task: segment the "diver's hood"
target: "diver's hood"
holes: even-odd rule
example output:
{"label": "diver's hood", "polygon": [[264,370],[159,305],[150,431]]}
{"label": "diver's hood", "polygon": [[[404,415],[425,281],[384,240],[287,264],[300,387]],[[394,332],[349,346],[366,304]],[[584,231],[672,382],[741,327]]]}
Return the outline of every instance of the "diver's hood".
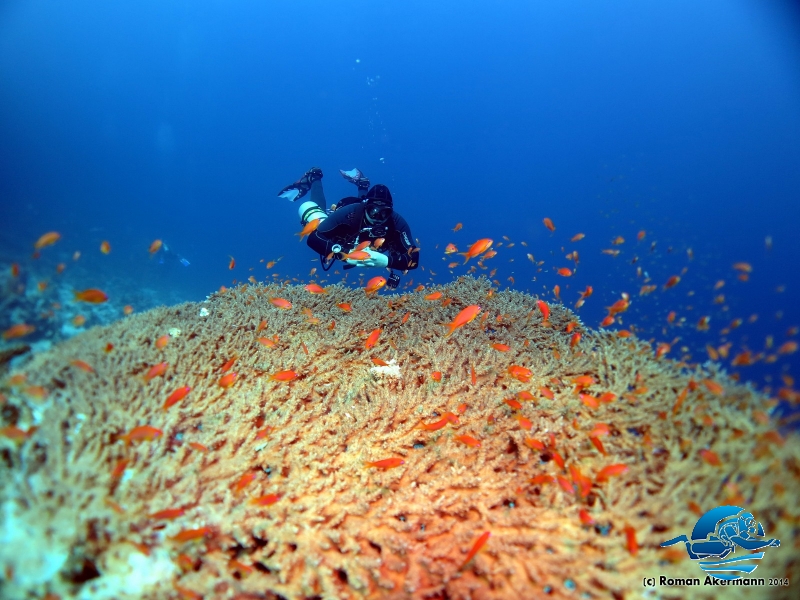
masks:
{"label": "diver's hood", "polygon": [[393,199],[390,191],[388,187],[382,184],[376,184],[368,191],[364,201],[367,204],[380,204],[384,206],[393,207]]}

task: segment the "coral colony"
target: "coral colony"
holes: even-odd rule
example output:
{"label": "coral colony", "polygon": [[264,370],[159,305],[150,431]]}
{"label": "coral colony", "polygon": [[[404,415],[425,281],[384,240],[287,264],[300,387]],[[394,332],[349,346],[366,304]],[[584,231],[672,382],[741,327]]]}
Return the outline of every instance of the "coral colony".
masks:
{"label": "coral colony", "polygon": [[[795,434],[780,435],[769,413],[773,400],[725,376],[714,364],[690,366],[668,358],[628,331],[589,330],[570,309],[516,291],[497,291],[488,280],[464,277],[443,287],[388,297],[340,286],[244,285],[214,294],[207,301],[151,310],[61,342],[5,376],[0,442],[0,561],[3,598],[441,598],[629,598],[641,596],[643,576],[689,577],[685,550],[658,546],[660,542],[690,530],[700,514],[719,504],[746,505],[783,546],[766,554],[760,570],[799,582],[800,453]],[[715,588],[671,589],[676,596],[714,598]],[[788,597],[793,588],[778,588],[769,597]]]}

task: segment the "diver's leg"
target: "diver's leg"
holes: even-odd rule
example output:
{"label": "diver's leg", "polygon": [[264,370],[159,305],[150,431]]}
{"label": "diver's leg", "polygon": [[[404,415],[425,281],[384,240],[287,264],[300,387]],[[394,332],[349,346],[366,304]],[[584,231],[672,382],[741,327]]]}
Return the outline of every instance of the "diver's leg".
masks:
{"label": "diver's leg", "polygon": [[309,222],[315,219],[323,220],[327,217],[326,206],[326,201],[322,184],[321,179],[318,178],[311,181],[309,189],[309,199],[301,204],[298,209],[298,214],[301,220],[301,224],[305,226]]}
{"label": "diver's leg", "polygon": [[311,183],[310,192],[310,200],[319,206],[323,211],[326,210],[326,201],[322,184],[321,179],[316,179]]}
{"label": "diver's leg", "polygon": [[322,171],[316,166],[309,170],[297,181],[285,187],[279,192],[278,196],[293,201],[297,201],[309,192],[313,183],[320,180],[323,175]]}

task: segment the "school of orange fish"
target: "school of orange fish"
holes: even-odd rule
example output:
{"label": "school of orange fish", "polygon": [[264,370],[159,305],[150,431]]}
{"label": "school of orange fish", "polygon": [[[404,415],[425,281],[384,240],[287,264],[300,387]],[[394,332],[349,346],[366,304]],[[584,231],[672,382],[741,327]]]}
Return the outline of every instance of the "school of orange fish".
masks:
{"label": "school of orange fish", "polygon": [[[757,364],[771,365],[797,352],[799,343],[795,338],[800,330],[795,324],[787,328],[782,341],[779,334],[767,335],[761,350],[754,350],[744,343],[736,350],[730,338],[736,329],[759,320],[755,312],[747,318],[736,317],[719,329],[719,341],[708,340],[704,349],[709,359],[729,363],[730,367],[739,369]],[[499,268],[489,268],[487,261],[496,257],[501,250],[510,251],[516,244],[503,235],[503,241],[496,244],[489,238],[482,238],[469,245],[466,251],[460,253],[455,243],[448,243],[444,250],[443,262],[450,255],[458,253],[465,258],[463,262],[447,262],[446,267],[451,275],[474,259],[478,259],[466,272],[473,274],[485,273],[497,286],[503,285],[496,277]],[[685,362],[693,360],[692,348],[680,344],[681,332],[692,325],[681,306],[669,311],[661,328],[661,334],[672,339],[658,343],[658,357],[679,349]],[[772,394],[775,387],[778,398],[793,404],[800,402],[800,393],[794,389],[794,380],[788,364],[783,364],[778,377],[770,376],[764,391]],[[606,308],[608,314],[598,323],[599,327],[622,325],[624,317],[633,303],[632,292],[621,292],[619,299]],[[638,254],[634,254],[629,263],[635,267],[635,281],[631,282],[631,287],[638,287],[636,294],[641,302],[659,290],[659,285],[653,282],[639,262]],[[552,265],[550,272],[569,281],[577,275],[580,263],[580,255],[577,249],[568,250],[563,246],[559,249],[571,266]],[[108,301],[108,295],[99,288],[73,291],[75,302],[98,304]],[[37,330],[34,323],[13,323],[1,334],[6,341],[27,336]],[[43,233],[34,243],[34,259],[39,258],[45,249],[59,242],[62,237],[57,231]],[[732,274],[737,282],[748,282],[753,272],[753,266],[741,260],[731,265]],[[724,314],[727,310],[725,295],[719,292],[728,283],[720,278],[713,286],[713,302]],[[617,235],[610,240],[610,248],[599,249],[601,253],[615,258],[621,255],[625,237]],[[525,255],[532,265],[532,280],[547,276],[545,260],[536,260],[531,252]],[[664,292],[680,285],[688,270],[685,265],[680,272],[668,277],[660,288]],[[354,262],[370,257],[364,250],[370,244],[367,240],[343,257]],[[657,242],[646,244],[647,230],[639,230],[635,237],[640,252],[653,252]],[[365,287],[367,294],[376,293],[386,285],[386,278],[378,276],[370,278]],[[574,303],[574,309],[579,310],[594,293],[593,285],[586,285]],[[712,316],[707,314],[699,317],[693,329],[700,332],[710,332]],[[570,283],[556,284],[542,290],[560,302],[563,284],[565,294]],[[310,221],[297,235],[301,240],[315,230],[320,221]],[[548,216],[541,221],[551,236],[556,232],[556,225]],[[151,257],[160,251],[163,244],[157,238],[147,249]],[[569,237],[569,244],[586,243],[585,233],[577,233]],[[108,254],[113,250],[110,242],[104,239],[98,248],[101,253]],[[11,277],[18,278],[22,268],[17,261],[11,264]],[[72,320],[73,326],[80,327],[86,323],[86,316],[78,314]],[[430,266],[420,265],[420,271],[428,273],[432,281],[437,274]],[[313,293],[322,293],[320,283],[309,283],[307,289]],[[283,257],[265,262],[266,270],[272,270]],[[638,331],[633,324],[618,333],[624,336]],[[228,256],[228,270],[234,270],[237,264],[233,256]],[[47,290],[48,280],[36,283],[40,292]],[[135,308],[126,304],[121,311],[126,315],[131,314]],[[55,302],[50,314],[41,316],[48,319],[61,306]],[[518,285],[512,274],[506,279],[510,286]],[[67,265],[59,262],[55,272],[62,273]],[[378,250],[385,240],[379,239],[371,245]],[[695,258],[690,247],[686,252],[689,262]],[[463,225],[459,223],[452,229],[453,233],[462,231]],[[509,251],[509,261],[512,265],[517,255]],[[415,279],[409,278],[405,283],[405,288],[412,286]],[[771,249],[772,239],[765,240],[767,250]],[[308,276],[315,277],[318,269],[312,268]],[[76,250],[72,258],[78,261],[81,253]],[[250,274],[248,281],[256,284],[257,278]],[[275,271],[270,279],[277,280],[281,276]],[[695,296],[695,290],[688,290],[687,297]],[[416,291],[423,290],[425,286],[418,283]],[[523,240],[520,245],[527,248],[527,243]]]}
{"label": "school of orange fish", "polygon": [[[798,334],[798,327],[792,326],[786,332],[787,339],[776,348],[773,336],[767,338],[764,351],[758,353],[745,349],[731,357],[731,342],[705,344],[709,359],[717,361],[730,359],[731,366],[738,367],[752,365],[759,361],[774,363],[781,357],[793,354],[798,350],[798,342],[792,338]],[[482,238],[472,243],[465,252],[459,252],[455,243],[447,243],[444,252],[445,256],[458,253],[464,257],[464,263],[452,262],[446,265],[450,272],[476,258],[478,262],[467,271],[476,275],[479,270],[489,270],[484,262],[497,256],[499,247],[513,248],[515,244],[505,237],[497,246],[491,238]],[[607,316],[598,324],[601,328],[623,323],[621,315],[629,309],[632,301],[629,293],[623,292],[620,298],[607,308]],[[783,385],[776,393],[779,398],[792,404],[800,404],[800,392],[794,390],[794,378],[785,370],[781,377]],[[74,301],[96,304],[108,301],[108,295],[99,288],[73,291]],[[36,326],[28,323],[15,323],[1,333],[4,341],[28,336],[36,330]],[[35,241],[33,259],[38,259],[43,249],[58,242],[62,238],[58,232],[46,232]],[[553,266],[553,272],[562,277],[572,277],[579,266],[579,254],[576,249],[565,254],[565,258],[574,264],[573,268]],[[474,319],[480,310],[478,306],[470,306],[457,316],[446,335]],[[366,295],[374,295],[386,286],[387,280],[382,276],[373,276],[364,286]],[[731,266],[740,281],[747,281],[753,270],[749,263],[737,262]],[[371,243],[367,241],[360,244],[344,257],[356,261],[370,258],[364,250]],[[667,355],[680,338],[676,337],[670,342],[656,343],[656,358]],[[574,308],[579,310],[593,293],[593,286],[587,285],[584,291],[580,292]],[[181,400],[189,392],[189,388],[180,388],[164,403],[166,408]],[[669,277],[662,286],[665,291],[679,284],[687,268],[680,273]],[[645,296],[656,291],[659,287],[645,278],[638,295]],[[309,223],[297,234],[301,240],[315,230],[320,221],[316,220]],[[686,319],[677,319],[676,311],[669,311],[666,326],[683,325]],[[318,283],[309,283],[304,287],[312,294],[323,294],[326,290]],[[159,252],[163,245],[161,240],[155,239],[147,249],[151,257]],[[581,332],[571,332],[576,323],[570,323],[567,332],[573,334],[569,346],[574,347],[580,340]],[[532,253],[527,253],[527,258],[534,266],[537,273],[542,273],[544,260],[536,261]],[[702,316],[695,327],[700,331],[708,331],[710,316]],[[286,299],[274,298],[270,301],[278,308],[290,309],[292,305]],[[381,332],[378,328],[366,340],[366,349],[374,346]],[[743,320],[738,318],[720,332],[724,336],[741,325]],[[550,310],[544,300],[539,300],[538,305],[546,324]],[[556,232],[556,226],[548,216],[541,221],[550,233]],[[628,337],[635,333],[636,327],[616,331],[619,337]],[[17,262],[11,264],[11,275],[15,278],[20,275],[21,267]],[[221,379],[220,386],[230,386],[235,378],[235,373]],[[103,240],[99,249],[104,255],[111,252],[110,242]],[[551,290],[556,300],[561,300],[561,287],[557,283]],[[72,323],[79,328],[85,323],[85,317],[77,314]],[[620,246],[626,242],[622,235],[611,239],[611,245]],[[569,238],[571,243],[581,242],[587,235],[578,233]],[[602,249],[602,253],[615,257],[620,254],[620,249]],[[488,276],[498,287],[502,283],[495,278],[496,268],[488,271]],[[263,337],[257,341],[266,346],[274,345],[275,339]],[[641,229],[636,236],[637,242],[644,242],[647,232]],[[442,292],[434,292],[424,297],[429,300],[438,300]],[[229,255],[228,270],[234,270],[236,266],[235,258]],[[282,257],[266,262],[266,269],[272,269]],[[133,312],[133,306],[125,305],[122,310],[126,316]],[[725,285],[725,280],[719,280],[714,286],[715,292]],[[47,281],[39,281],[38,286],[41,292],[47,287]],[[92,368],[78,360],[74,364],[84,369]],[[459,223],[451,230],[455,233],[462,230],[463,224]],[[64,272],[65,265],[61,263],[56,266],[57,273]],[[379,238],[372,246],[379,249],[384,240]],[[292,371],[274,376],[292,378]],[[641,267],[637,267],[637,279],[644,276]],[[166,344],[168,335],[163,337],[156,345]],[[420,283],[414,291],[423,291],[426,287]],[[339,304],[341,310],[351,310],[347,304]],[[413,278],[405,282],[406,289],[413,284]],[[511,276],[507,278],[512,286],[517,282]],[[715,303],[724,303],[724,298],[716,297]],[[81,253],[76,251],[72,259],[78,260]],[[256,283],[255,276],[249,276],[249,282]],[[159,375],[156,364],[152,377]],[[314,267],[308,275],[313,276],[317,273]],[[630,264],[636,264],[638,260],[635,255]],[[593,401],[587,398],[585,401],[590,407]],[[693,259],[693,253],[689,248],[688,257]],[[499,350],[504,351],[503,344],[497,344]],[[437,274],[428,268],[431,277]],[[377,365],[382,365],[380,359],[375,359]],[[755,315],[750,317],[751,322],[756,320]]]}

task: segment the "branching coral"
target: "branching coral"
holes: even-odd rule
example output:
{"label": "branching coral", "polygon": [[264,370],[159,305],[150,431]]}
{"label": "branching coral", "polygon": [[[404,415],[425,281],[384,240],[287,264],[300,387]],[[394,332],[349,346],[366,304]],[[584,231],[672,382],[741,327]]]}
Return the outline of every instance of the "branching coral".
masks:
{"label": "branching coral", "polygon": [[[552,305],[549,323],[543,323],[534,298],[517,292],[496,292],[486,281],[464,278],[442,289],[443,299],[429,302],[421,293],[379,298],[335,285],[316,295],[298,286],[245,286],[215,295],[204,303],[157,309],[84,334],[33,358],[25,367],[29,382],[49,389],[45,399],[28,397],[18,388],[9,388],[2,424],[24,433],[1,440],[3,596],[51,592],[70,597],[329,598],[448,598],[621,597],[641,593],[643,576],[693,577],[695,568],[681,550],[659,548],[660,542],[690,531],[700,512],[725,503],[747,506],[782,545],[766,554],[758,573],[798,581],[800,447],[797,436],[780,437],[768,415],[769,400],[708,366],[691,367],[655,357],[647,342],[585,329],[566,308]],[[483,307],[479,318],[445,338],[445,324],[470,303]],[[715,588],[661,588],[661,597],[715,597]],[[472,560],[464,562],[479,536],[488,530],[492,536]],[[621,463],[628,469],[598,482],[600,469]],[[399,367],[400,378],[382,373],[372,358]],[[164,402],[177,388],[192,389],[167,409]],[[404,462],[392,468],[370,467],[367,463],[393,458]],[[364,339],[378,327],[382,330],[375,347],[365,350]],[[531,370],[531,379],[513,377],[512,364]],[[152,365],[167,362],[163,375],[145,378]],[[173,327],[183,332],[163,346],[163,336]],[[292,302],[286,311],[269,301],[277,296]],[[583,336],[572,348],[568,325]],[[479,448],[456,438],[466,434],[480,442]],[[768,592],[789,597],[791,588],[773,588]],[[512,347],[505,353],[491,346],[496,342]],[[271,376],[291,369],[298,377]]]}

